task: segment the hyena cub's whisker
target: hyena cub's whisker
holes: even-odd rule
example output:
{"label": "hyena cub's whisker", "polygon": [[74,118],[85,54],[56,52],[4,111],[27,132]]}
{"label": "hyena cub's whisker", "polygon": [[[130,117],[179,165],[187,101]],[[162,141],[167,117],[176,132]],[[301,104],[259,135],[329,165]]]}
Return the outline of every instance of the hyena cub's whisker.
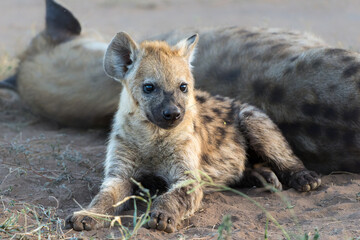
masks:
{"label": "hyena cub's whisker", "polygon": [[[128,34],[121,32],[116,35],[108,47],[104,59],[105,72],[123,85],[119,107],[116,114],[108,147],[105,165],[105,178],[99,193],[91,203],[87,210],[102,213],[114,214],[123,208],[117,209],[116,201],[129,198],[135,188],[130,179],[141,181],[145,188],[163,189],[163,193],[154,199],[147,227],[173,233],[182,219],[191,215],[199,208],[204,190],[210,190],[211,186],[207,184],[196,185],[196,180],[206,177],[215,185],[241,183],[242,179],[249,181],[256,178],[247,176],[249,171],[245,170],[248,149],[252,149],[278,174],[279,180],[269,168],[255,168],[251,174],[258,174],[281,190],[281,183],[302,191],[312,190],[320,185],[320,179],[315,173],[309,172],[294,154],[276,126],[265,113],[252,106],[228,98],[212,97],[207,93],[194,89],[194,81],[190,66],[194,50],[199,38],[197,34],[183,40],[172,46],[160,41],[136,43]],[[75,212],[68,220],[75,230],[88,230],[106,225],[92,221],[87,215]]]}

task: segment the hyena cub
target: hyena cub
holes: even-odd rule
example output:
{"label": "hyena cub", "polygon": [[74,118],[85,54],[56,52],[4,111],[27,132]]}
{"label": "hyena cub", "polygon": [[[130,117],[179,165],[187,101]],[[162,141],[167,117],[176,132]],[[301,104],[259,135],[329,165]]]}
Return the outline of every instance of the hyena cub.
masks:
{"label": "hyena cub", "polygon": [[[110,44],[105,55],[104,66],[106,73],[123,84],[119,108],[115,116],[105,164],[105,178],[99,194],[95,197],[88,208],[88,211],[104,214],[114,214],[123,209],[114,209],[113,205],[133,192],[134,187],[130,179],[149,179],[149,175],[166,183],[166,191],[154,200],[151,216],[148,227],[167,232],[174,232],[180,220],[194,213],[199,207],[205,189],[197,188],[192,194],[186,192],[194,186],[182,186],[183,182],[191,178],[185,171],[197,172],[199,170],[206,172],[217,184],[231,184],[241,182],[244,175],[248,148],[266,160],[282,182],[300,191],[307,191],[317,188],[320,184],[320,179],[316,173],[308,171],[294,154],[276,126],[264,113],[254,107],[228,98],[212,97],[207,93],[194,90],[194,80],[191,72],[190,65],[198,38],[198,34],[186,39],[171,47],[164,42],[144,42],[138,45],[125,33],[118,33]],[[88,230],[105,226],[105,223],[87,216],[85,212],[80,211],[75,213],[67,219],[67,225],[77,230]]]}

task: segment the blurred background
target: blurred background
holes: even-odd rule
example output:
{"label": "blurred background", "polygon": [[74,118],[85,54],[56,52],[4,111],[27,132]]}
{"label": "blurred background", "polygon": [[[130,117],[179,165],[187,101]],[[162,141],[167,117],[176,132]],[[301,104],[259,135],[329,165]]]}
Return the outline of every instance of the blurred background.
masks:
{"label": "blurred background", "polygon": [[[244,26],[276,27],[311,32],[320,37],[333,46],[349,48],[356,50],[360,49],[360,29],[357,25],[360,21],[360,1],[355,0],[242,0],[103,0],[62,0],[61,2],[70,9],[82,24],[84,28],[92,28],[110,37],[119,31],[126,31],[138,38],[157,34],[180,27]],[[4,51],[12,56],[22,50],[34,34],[43,28],[45,11],[44,0],[0,0],[0,55]]]}

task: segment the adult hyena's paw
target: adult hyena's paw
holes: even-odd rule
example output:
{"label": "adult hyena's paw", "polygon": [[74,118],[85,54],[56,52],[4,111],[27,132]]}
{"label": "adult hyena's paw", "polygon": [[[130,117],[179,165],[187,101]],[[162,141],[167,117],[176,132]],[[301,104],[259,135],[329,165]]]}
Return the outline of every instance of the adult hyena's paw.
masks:
{"label": "adult hyena's paw", "polygon": [[292,175],[290,179],[289,186],[297,190],[298,191],[305,192],[310,191],[315,189],[321,185],[321,180],[320,176],[316,173],[312,171],[306,170],[302,170]]}
{"label": "adult hyena's paw", "polygon": [[87,230],[88,231],[96,229],[100,227],[100,222],[94,218],[87,215],[84,212],[80,211],[79,212],[75,212],[74,214],[68,216],[65,221],[65,228],[70,229],[72,228],[73,229],[77,231]]}
{"label": "adult hyena's paw", "polygon": [[175,232],[176,228],[176,221],[175,217],[170,214],[169,214],[164,211],[155,211],[150,214],[150,219],[146,227],[153,229],[158,229],[156,230],[164,231],[170,233]]}

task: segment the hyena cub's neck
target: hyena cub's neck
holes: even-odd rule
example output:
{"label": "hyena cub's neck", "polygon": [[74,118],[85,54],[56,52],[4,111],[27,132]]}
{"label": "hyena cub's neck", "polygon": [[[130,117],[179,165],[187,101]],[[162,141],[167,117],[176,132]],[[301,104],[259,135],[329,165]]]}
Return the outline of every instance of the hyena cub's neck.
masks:
{"label": "hyena cub's neck", "polygon": [[138,131],[142,137],[147,132],[152,134],[157,133],[164,135],[170,134],[170,128],[172,133],[182,132],[192,129],[193,115],[196,114],[196,103],[194,95],[194,81],[191,73],[190,64],[192,59],[195,46],[198,40],[197,34],[170,47],[167,43],[158,41],[150,42],[144,42],[138,45],[125,33],[118,33],[115,38],[111,42],[105,55],[104,66],[105,71],[108,75],[121,82],[124,86],[118,112],[116,116],[115,124],[124,131]]}

